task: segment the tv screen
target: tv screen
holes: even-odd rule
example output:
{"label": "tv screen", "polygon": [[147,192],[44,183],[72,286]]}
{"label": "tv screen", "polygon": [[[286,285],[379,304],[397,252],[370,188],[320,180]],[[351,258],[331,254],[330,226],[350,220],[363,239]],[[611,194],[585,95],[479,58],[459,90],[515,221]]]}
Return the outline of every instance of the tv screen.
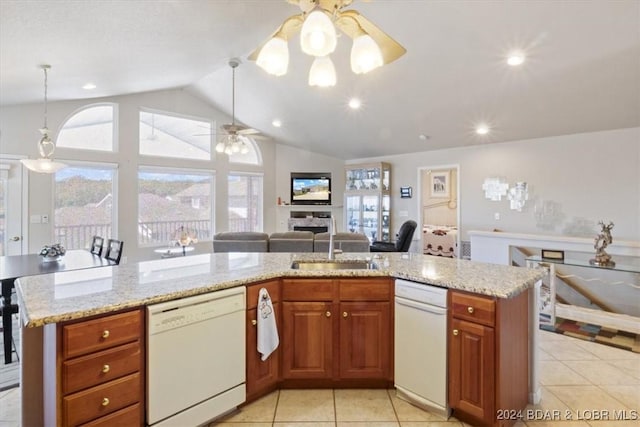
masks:
{"label": "tv screen", "polygon": [[291,173],[291,205],[331,205],[331,178],[329,173]]}

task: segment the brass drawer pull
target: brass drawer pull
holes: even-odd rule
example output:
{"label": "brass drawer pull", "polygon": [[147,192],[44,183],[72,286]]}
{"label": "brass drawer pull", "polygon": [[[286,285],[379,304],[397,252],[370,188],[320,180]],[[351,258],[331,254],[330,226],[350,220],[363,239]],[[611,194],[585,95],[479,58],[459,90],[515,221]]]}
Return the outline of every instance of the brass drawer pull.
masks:
{"label": "brass drawer pull", "polygon": [[326,317],[331,317],[331,313],[332,312],[328,311],[325,313]]}
{"label": "brass drawer pull", "polygon": [[348,317],[348,313],[347,312],[343,312],[343,314],[342,314],[344,318],[347,318]]}
{"label": "brass drawer pull", "polygon": [[108,373],[110,370],[110,365],[108,364],[104,364],[102,368],[102,373]]}
{"label": "brass drawer pull", "polygon": [[459,334],[459,331],[456,329],[453,330],[453,335],[456,336]]}
{"label": "brass drawer pull", "polygon": [[109,398],[105,397],[102,400],[102,401],[101,405],[105,407],[109,405],[110,403],[110,402]]}
{"label": "brass drawer pull", "polygon": [[474,312],[474,308],[470,306],[467,309],[467,310],[469,314],[473,314]]}
{"label": "brass drawer pull", "polygon": [[102,338],[105,339],[109,337],[110,335],[110,331],[108,330],[104,330],[102,333]]}
{"label": "brass drawer pull", "polygon": [[257,321],[256,319],[252,319],[251,322],[252,325],[255,326],[257,325]]}

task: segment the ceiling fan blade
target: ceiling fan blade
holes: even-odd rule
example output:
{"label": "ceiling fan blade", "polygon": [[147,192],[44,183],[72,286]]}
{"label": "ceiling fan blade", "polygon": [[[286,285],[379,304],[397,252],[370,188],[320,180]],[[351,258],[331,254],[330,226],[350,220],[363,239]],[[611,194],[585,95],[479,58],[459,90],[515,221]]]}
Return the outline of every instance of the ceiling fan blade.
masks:
{"label": "ceiling fan blade", "polygon": [[258,55],[265,44],[275,36],[279,35],[287,40],[294,34],[299,31],[302,26],[304,19],[302,15],[298,14],[299,15],[294,15],[286,19],[280,27],[256,49],[248,56],[249,60],[253,61],[257,60]]}
{"label": "ceiling fan blade", "polygon": [[261,133],[258,130],[250,128],[245,128],[247,129],[242,129],[237,131],[237,134],[242,135],[255,135]]}
{"label": "ceiling fan blade", "polygon": [[378,27],[355,10],[348,10],[339,13],[338,18],[334,24],[352,39],[360,35],[360,28],[370,35],[380,48],[382,53],[383,59],[385,64],[391,63],[406,53],[406,49]]}

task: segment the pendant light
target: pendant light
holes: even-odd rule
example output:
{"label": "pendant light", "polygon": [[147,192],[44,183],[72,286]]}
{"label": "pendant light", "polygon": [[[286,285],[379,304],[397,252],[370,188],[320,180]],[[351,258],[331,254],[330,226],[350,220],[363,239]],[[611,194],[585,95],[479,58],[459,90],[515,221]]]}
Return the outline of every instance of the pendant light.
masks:
{"label": "pendant light", "polygon": [[41,67],[44,72],[44,126],[39,130],[42,136],[38,143],[38,150],[41,157],[37,159],[22,159],[21,163],[30,170],[39,173],[54,173],[66,167],[67,165],[63,163],[53,161],[52,157],[55,150],[55,143],[50,137],[50,131],[47,126],[47,99],[48,79],[47,71],[52,67],[49,65],[42,65]]}

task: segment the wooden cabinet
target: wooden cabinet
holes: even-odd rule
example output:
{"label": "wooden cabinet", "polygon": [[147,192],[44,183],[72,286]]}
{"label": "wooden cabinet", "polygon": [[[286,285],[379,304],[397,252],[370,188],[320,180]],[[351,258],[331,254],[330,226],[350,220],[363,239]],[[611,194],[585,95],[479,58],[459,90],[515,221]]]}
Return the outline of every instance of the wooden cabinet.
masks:
{"label": "wooden cabinet", "polygon": [[500,299],[475,295],[457,291],[449,291],[449,403],[453,411],[453,416],[474,425],[483,426],[503,426],[512,425],[516,420],[496,420],[497,411],[503,412],[507,410],[524,410],[528,401],[528,291],[510,299]]}
{"label": "wooden cabinet", "polygon": [[283,298],[282,371],[283,380],[313,379],[316,386],[346,384],[357,385],[359,381],[375,381],[379,384],[392,383],[392,338],[391,334],[392,316],[392,280],[387,278],[345,279],[309,279],[284,279],[282,293]]}
{"label": "wooden cabinet", "polygon": [[279,346],[265,361],[261,360],[261,355],[257,349],[257,340],[258,298],[260,289],[266,288],[271,298],[277,325],[279,330],[282,323],[280,302],[280,280],[273,280],[267,282],[256,284],[247,287],[246,344],[246,400],[251,401],[277,388],[280,378],[280,372],[279,368],[281,351]]}
{"label": "wooden cabinet", "polygon": [[68,426],[86,425],[95,426],[120,424],[135,425],[144,425],[144,392],[145,388],[144,375],[144,317],[141,308],[82,321],[70,322],[59,324],[55,331],[58,350],[55,365],[60,379],[57,383],[57,392],[51,396],[55,401],[57,425]]}

